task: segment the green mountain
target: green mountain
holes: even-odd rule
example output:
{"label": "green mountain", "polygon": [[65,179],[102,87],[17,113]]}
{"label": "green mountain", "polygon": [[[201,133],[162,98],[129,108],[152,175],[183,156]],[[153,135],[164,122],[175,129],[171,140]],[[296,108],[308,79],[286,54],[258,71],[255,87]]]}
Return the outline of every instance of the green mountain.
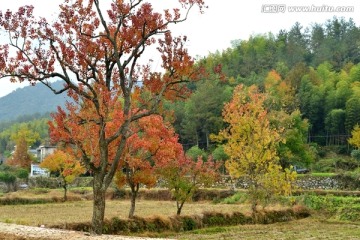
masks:
{"label": "green mountain", "polygon": [[[36,84],[38,85],[20,88],[5,96],[0,98],[0,121],[10,121],[24,115],[42,114],[56,111],[57,106],[64,106],[66,101],[70,99],[68,97],[65,93],[58,95],[56,95],[45,86],[41,84]],[[51,84],[56,89],[60,89],[62,85],[62,82],[58,81]]]}

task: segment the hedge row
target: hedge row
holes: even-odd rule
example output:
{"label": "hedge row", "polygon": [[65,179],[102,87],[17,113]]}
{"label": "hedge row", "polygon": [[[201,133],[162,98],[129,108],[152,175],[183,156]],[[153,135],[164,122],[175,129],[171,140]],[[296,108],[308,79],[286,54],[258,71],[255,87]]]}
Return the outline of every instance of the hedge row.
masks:
{"label": "hedge row", "polygon": [[[165,217],[167,216],[157,216],[145,218],[140,217],[136,217],[132,219],[121,219],[116,217],[109,220],[105,220],[103,234],[126,234],[133,233],[156,232],[174,232],[189,231],[202,228],[216,226],[228,226],[248,224],[266,224],[289,221],[308,217],[311,214],[307,208],[300,206],[295,206],[295,207],[282,210],[278,210],[258,212],[256,215],[251,217],[239,212],[235,212],[231,214],[227,213],[211,212],[206,212],[201,215],[181,216]],[[89,232],[91,228],[91,222],[86,222],[84,223],[70,223],[63,225],[53,225],[48,227],[54,228],[58,228],[72,230]]]}

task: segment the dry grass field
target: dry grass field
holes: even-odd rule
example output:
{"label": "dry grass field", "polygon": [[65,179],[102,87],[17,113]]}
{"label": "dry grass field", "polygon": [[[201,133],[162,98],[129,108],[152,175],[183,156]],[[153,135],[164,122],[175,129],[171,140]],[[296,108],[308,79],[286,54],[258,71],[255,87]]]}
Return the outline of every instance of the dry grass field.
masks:
{"label": "dry grass field", "polygon": [[[244,239],[255,240],[270,239],[360,239],[360,222],[335,222],[316,215],[309,218],[294,221],[264,225],[243,225],[228,227],[216,227],[200,229],[188,232],[174,233],[143,233],[142,236],[162,237],[167,238],[196,240],[199,239],[227,239],[231,240]],[[84,194],[80,195],[73,192],[69,194],[69,198],[77,201],[37,204],[15,205],[0,205],[0,222],[11,223],[33,226],[60,224],[82,222],[87,222],[91,220],[92,206],[92,201],[84,199]],[[210,202],[191,202],[185,204],[182,215],[187,215],[200,214],[206,211],[212,211],[230,213],[234,211],[240,211],[244,213],[249,213],[249,206],[245,204],[214,204]],[[174,201],[160,201],[138,200],[136,210],[136,215],[143,217],[158,216],[171,216],[176,214],[176,206]],[[108,200],[106,208],[106,218],[118,217],[123,218],[127,217],[130,204],[130,200]],[[52,190],[46,193],[40,190],[31,192],[21,191],[5,195],[1,198],[17,198],[21,197],[32,198],[62,198],[62,190]],[[279,206],[273,206],[274,209],[279,208]],[[8,237],[2,238],[0,233],[0,240]]]}
{"label": "dry grass field", "polygon": [[231,227],[219,227],[196,230],[188,233],[184,233],[168,236],[181,240],[198,240],[202,239],[215,240],[219,240],[223,239],[230,240],[293,240],[297,239],[308,240],[317,240],[321,239],[336,240],[356,240],[360,239],[360,223],[351,223],[331,222],[312,217],[304,219],[288,222],[265,225],[242,225]]}
{"label": "dry grass field", "polygon": [[[72,202],[39,204],[21,205],[4,205],[0,206],[0,221],[3,222],[34,226],[82,222],[91,221],[92,211],[92,201],[76,201]],[[142,217],[147,217],[157,215],[171,216],[176,214],[176,206],[175,202],[169,201],[157,201],[141,200],[137,202],[135,214]],[[187,215],[200,214],[205,211],[231,212],[236,211],[246,212],[249,208],[248,206],[244,205],[214,204],[206,202],[196,203],[185,203],[182,214]],[[115,200],[111,201],[107,201],[106,208],[106,218],[111,218],[116,217],[123,218],[127,217],[130,204],[129,200]]]}

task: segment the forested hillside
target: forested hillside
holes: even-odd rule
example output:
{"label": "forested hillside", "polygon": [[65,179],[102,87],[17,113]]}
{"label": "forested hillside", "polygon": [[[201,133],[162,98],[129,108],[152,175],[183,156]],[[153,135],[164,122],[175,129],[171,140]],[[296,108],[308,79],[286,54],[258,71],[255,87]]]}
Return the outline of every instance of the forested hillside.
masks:
{"label": "forested hillside", "polygon": [[[199,62],[210,69],[221,66],[227,80],[211,81],[205,79],[192,85],[193,94],[187,101],[174,104],[168,107],[173,110],[176,117],[175,126],[183,144],[189,148],[195,145],[206,148],[212,145],[208,135],[217,132],[224,127],[221,112],[225,103],[230,100],[233,88],[239,84],[250,85],[254,84],[264,91],[270,90],[270,94],[275,94],[275,101],[280,101],[287,106],[286,112],[300,110],[302,119],[307,119],[309,126],[309,133],[304,135],[311,141],[320,144],[346,144],[351,130],[360,120],[360,47],[360,29],[352,20],[334,18],[324,23],[318,23],[311,26],[302,26],[296,22],[290,30],[283,30],[278,33],[256,34],[245,40],[239,40],[233,41],[233,47],[221,52],[211,54]],[[265,89],[273,87],[273,90]]]}
{"label": "forested hillside", "polygon": [[[0,121],[9,121],[14,120],[18,117],[25,115],[32,115],[37,113],[42,114],[50,112],[56,111],[57,106],[63,106],[67,98],[66,94],[59,95],[55,95],[44,86],[40,84],[36,84],[38,85],[20,88],[5,96],[0,98]],[[62,82],[54,82],[52,85],[56,88],[61,87]]]}

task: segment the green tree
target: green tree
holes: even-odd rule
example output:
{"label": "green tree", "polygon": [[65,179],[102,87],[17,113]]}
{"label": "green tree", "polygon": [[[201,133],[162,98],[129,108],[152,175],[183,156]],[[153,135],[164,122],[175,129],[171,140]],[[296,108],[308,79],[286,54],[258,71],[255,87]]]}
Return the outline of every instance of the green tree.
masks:
{"label": "green tree", "polygon": [[354,96],[355,97],[351,97],[346,103],[345,114],[346,119],[345,120],[345,128],[347,133],[350,133],[351,131],[355,126],[355,125],[360,123],[360,100],[358,97]]}
{"label": "green tree", "polygon": [[185,156],[179,151],[176,159],[172,159],[164,161],[159,162],[157,166],[157,172],[165,181],[165,185],[171,192],[176,201],[177,211],[177,215],[180,215],[184,205],[186,201],[192,197],[194,193],[199,187],[203,186],[208,187],[215,182],[218,178],[218,172],[217,174],[218,165],[214,163],[211,157],[208,158],[207,161],[203,161],[201,156],[195,161]]}
{"label": "green tree", "polygon": [[219,145],[212,151],[211,155],[216,163],[221,163],[220,167],[219,167],[222,174],[225,174],[225,164],[229,157],[225,152],[224,147],[223,145]]}
{"label": "green tree", "polygon": [[186,152],[186,156],[187,156],[194,161],[196,161],[197,160],[199,156],[204,160],[206,160],[207,156],[207,154],[205,150],[201,149],[197,146],[194,146],[192,147],[188,150]]}
{"label": "green tree", "polygon": [[231,96],[231,87],[224,83],[218,80],[213,81],[206,80],[196,83],[196,90],[187,100],[184,107],[184,116],[180,132],[182,134],[183,138],[188,140],[187,143],[198,146],[205,149],[209,148],[209,135],[212,133],[216,133],[223,127],[223,123],[221,115],[223,104],[229,100]]}

